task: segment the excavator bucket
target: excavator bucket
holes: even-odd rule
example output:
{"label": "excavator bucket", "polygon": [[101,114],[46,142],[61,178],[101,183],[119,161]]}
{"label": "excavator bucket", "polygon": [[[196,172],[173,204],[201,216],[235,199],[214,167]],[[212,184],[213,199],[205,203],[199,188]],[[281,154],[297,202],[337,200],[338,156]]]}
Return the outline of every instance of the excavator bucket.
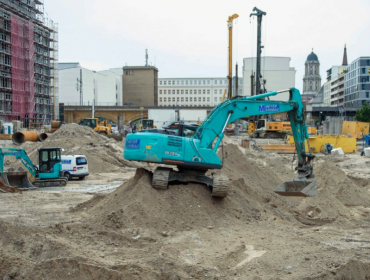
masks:
{"label": "excavator bucket", "polygon": [[308,197],[317,196],[317,184],[316,180],[304,179],[297,179],[299,178],[291,180],[286,181],[275,190],[274,192],[280,195],[285,196],[295,196]]}
{"label": "excavator bucket", "polygon": [[0,192],[5,192],[16,193],[23,193],[21,192],[23,191],[18,189],[14,186],[9,185],[9,183],[6,174],[5,175],[4,173],[0,175]]}
{"label": "excavator bucket", "polygon": [[16,171],[12,172],[5,172],[0,176],[1,183],[9,187],[9,186],[17,189],[18,190],[29,190],[36,189],[36,187],[29,181],[28,174],[26,171]]}

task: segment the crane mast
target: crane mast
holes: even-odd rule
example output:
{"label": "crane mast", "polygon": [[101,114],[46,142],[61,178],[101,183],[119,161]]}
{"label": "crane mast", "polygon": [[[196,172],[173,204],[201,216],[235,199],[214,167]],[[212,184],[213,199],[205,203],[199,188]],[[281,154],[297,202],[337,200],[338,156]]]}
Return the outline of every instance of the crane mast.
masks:
{"label": "crane mast", "polygon": [[233,14],[231,17],[230,15],[227,21],[229,33],[229,40],[228,59],[228,99],[231,99],[232,97],[232,36],[233,24],[233,20],[239,17],[238,14]]}

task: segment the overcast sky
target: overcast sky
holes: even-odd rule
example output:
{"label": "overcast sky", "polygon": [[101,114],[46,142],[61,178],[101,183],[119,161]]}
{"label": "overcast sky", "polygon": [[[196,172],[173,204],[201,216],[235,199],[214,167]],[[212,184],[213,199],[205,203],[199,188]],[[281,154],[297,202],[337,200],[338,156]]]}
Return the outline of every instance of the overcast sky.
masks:
{"label": "overcast sky", "polygon": [[80,62],[83,67],[97,71],[126,65],[137,66],[145,64],[145,48],[149,53],[149,63],[159,68],[159,77],[227,77],[228,30],[226,21],[230,15],[236,13],[240,16],[234,23],[234,66],[237,61],[239,65],[239,76],[242,75],[243,58],[256,56],[256,37],[257,29],[256,18],[250,20],[249,16],[255,6],[268,14],[263,17],[262,30],[263,56],[278,56],[291,57],[291,66],[296,68],[296,87],[301,90],[303,85],[304,63],[312,48],[317,55],[321,64],[321,73],[322,83],[326,82],[326,70],[335,65],[341,65],[344,45],[346,43],[349,63],[360,56],[370,56],[370,0],[266,0],[260,1],[230,0],[117,0],[44,0],[44,6],[47,16],[59,24],[59,62]]}

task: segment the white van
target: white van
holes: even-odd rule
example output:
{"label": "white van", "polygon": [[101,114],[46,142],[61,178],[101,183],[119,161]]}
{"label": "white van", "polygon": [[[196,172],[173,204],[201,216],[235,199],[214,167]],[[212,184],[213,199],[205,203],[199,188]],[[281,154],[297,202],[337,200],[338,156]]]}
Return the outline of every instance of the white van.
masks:
{"label": "white van", "polygon": [[88,165],[86,157],[83,155],[63,155],[61,156],[62,164],[62,168],[64,172],[64,176],[69,180],[73,177],[77,177],[80,179],[84,179],[84,177],[89,175],[88,169]]}

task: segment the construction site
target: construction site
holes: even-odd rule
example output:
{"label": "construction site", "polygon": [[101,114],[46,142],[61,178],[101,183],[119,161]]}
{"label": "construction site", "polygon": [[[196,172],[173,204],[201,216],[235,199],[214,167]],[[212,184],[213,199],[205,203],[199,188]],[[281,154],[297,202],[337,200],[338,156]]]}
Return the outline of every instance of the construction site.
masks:
{"label": "construction site", "polygon": [[[229,35],[228,88],[223,93],[221,102],[208,110],[174,109],[170,112],[157,107],[148,110],[145,117],[143,107],[132,112],[132,120],[117,114],[117,125],[106,118],[95,116],[94,107],[75,121],[64,122],[57,119],[58,86],[51,84],[57,81],[58,75],[54,68],[57,63],[57,25],[37,22],[43,3],[37,0],[14,7],[14,13],[31,13],[32,23],[11,15],[12,72],[11,103],[16,114],[9,108],[0,112],[7,122],[0,121],[0,235],[0,278],[4,280],[19,279],[156,279],[160,280],[205,279],[221,280],[238,279],[305,279],[370,279],[370,252],[368,232],[370,228],[370,176],[368,172],[370,161],[370,123],[350,120],[342,116],[329,116],[324,119],[309,119],[306,110],[305,97],[295,87],[267,92],[261,72],[261,21],[266,13],[254,7],[252,15],[258,19],[256,73],[251,76],[252,94],[247,97],[232,93],[232,25],[238,14],[231,15],[227,22]],[[33,57],[34,48],[50,46],[37,58]],[[56,48],[50,49],[51,36]],[[16,67],[28,64],[23,70]],[[49,101],[38,104],[37,100]]]}

